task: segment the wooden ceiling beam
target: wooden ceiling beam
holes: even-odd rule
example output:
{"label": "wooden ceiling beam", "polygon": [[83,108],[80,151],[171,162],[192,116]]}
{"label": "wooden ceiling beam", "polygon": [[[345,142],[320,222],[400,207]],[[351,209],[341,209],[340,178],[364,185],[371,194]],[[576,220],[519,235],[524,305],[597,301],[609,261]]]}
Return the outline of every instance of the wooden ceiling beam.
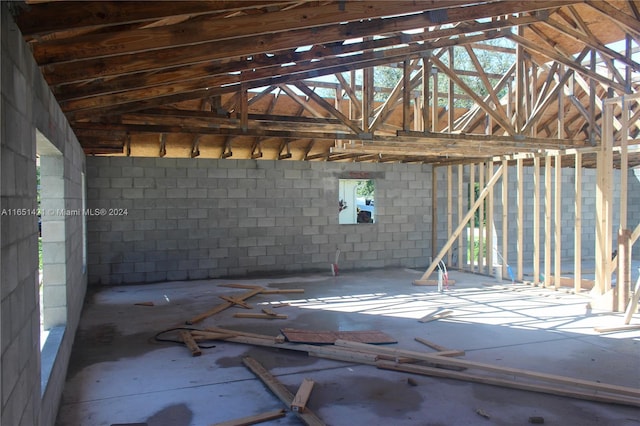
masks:
{"label": "wooden ceiling beam", "polygon": [[614,88],[622,93],[626,93],[626,86],[602,76],[596,72],[585,68],[580,64],[558,52],[544,47],[532,42],[526,38],[513,34],[507,34],[506,37],[521,45],[532,52],[540,53],[550,59],[565,65],[572,69],[608,86]]}
{"label": "wooden ceiling beam", "polygon": [[[234,11],[251,8],[276,6],[291,3],[291,1],[265,1],[243,0],[242,2],[221,0],[197,1],[152,1],[134,2],[112,1],[74,1],[54,2],[28,5],[16,18],[18,24],[24,36],[36,36],[54,32],[85,28],[111,26],[157,20],[169,17],[185,15],[191,16],[205,14]],[[63,7],[64,13],[59,13]]]}
{"label": "wooden ceiling beam", "polygon": [[[409,14],[442,8],[442,3],[436,0],[424,0],[419,2],[410,1],[381,2],[377,1],[337,2],[321,6],[315,5],[300,8],[264,13],[258,21],[254,15],[243,15],[220,19],[187,21],[173,25],[140,29],[123,33],[113,33],[82,36],[71,39],[57,40],[38,43],[33,46],[33,54],[39,64],[46,64],[81,59],[87,59],[109,55],[137,53],[170,47],[197,45],[202,43],[268,35],[280,32],[288,32],[349,22],[355,22],[400,14]],[[465,0],[449,0],[446,7],[460,6],[469,2]]]}
{"label": "wooden ceiling beam", "polygon": [[[348,24],[293,31],[260,36],[250,36],[228,40],[210,42],[190,47],[178,47],[142,52],[136,55],[122,54],[101,58],[81,60],[70,62],[42,66],[49,84],[89,80],[95,78],[145,71],[149,71],[195,63],[208,62],[219,59],[246,57],[266,53],[274,54],[279,51],[299,48],[301,40],[311,40],[315,45],[336,42],[342,43],[345,39],[351,39],[433,26],[427,13],[409,16],[353,22]],[[373,41],[371,45],[359,45],[358,50],[371,49],[377,46],[386,47],[400,43],[424,41],[433,37],[443,37],[461,33],[460,28],[450,28],[445,30],[435,31],[428,31],[422,34],[405,35]],[[479,5],[462,8],[447,9],[450,24],[456,22],[455,17],[468,21],[490,17],[497,12],[494,4],[490,5]],[[474,32],[537,21],[539,17],[526,16],[521,18],[512,18],[482,23],[473,23],[468,29],[465,25],[464,31]],[[506,13],[527,12],[539,5],[556,5],[563,2],[552,1],[516,2],[507,1],[498,3],[506,7]],[[335,45],[320,52],[313,51],[309,54],[318,57],[333,53]],[[341,48],[351,52],[356,51],[353,46],[346,45]],[[518,8],[512,3],[520,3]]]}
{"label": "wooden ceiling beam", "polygon": [[488,34],[442,40],[428,44],[390,49],[379,52],[371,52],[315,62],[307,64],[282,68],[274,77],[274,71],[265,69],[238,75],[212,77],[208,79],[135,90],[102,96],[98,96],[59,103],[66,113],[79,112],[69,116],[73,118],[89,117],[97,114],[101,115],[118,114],[188,100],[212,96],[212,95],[237,91],[241,83],[248,83],[249,88],[265,87],[275,84],[286,84],[294,81],[362,68],[380,65],[422,55],[424,49],[460,44],[501,37],[502,33],[493,31]]}

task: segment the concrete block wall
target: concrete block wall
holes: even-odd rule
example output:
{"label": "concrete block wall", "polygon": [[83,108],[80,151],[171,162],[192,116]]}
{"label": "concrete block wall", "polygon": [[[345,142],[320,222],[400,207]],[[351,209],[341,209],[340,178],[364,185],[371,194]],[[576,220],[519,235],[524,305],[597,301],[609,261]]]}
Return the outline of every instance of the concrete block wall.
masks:
{"label": "concrete block wall", "polygon": [[[38,219],[33,212],[36,208],[36,145],[37,134],[44,137],[60,152],[63,170],[64,188],[64,208],[75,209],[82,203],[81,176],[84,169],[84,155],[65,118],[42,76],[11,15],[9,1],[0,3],[0,57],[2,82],[0,91],[1,131],[0,151],[1,171],[1,208],[7,213],[0,217],[1,239],[1,265],[0,304],[1,324],[0,345],[1,351],[0,424],[15,426],[53,425],[63,388],[74,334],[77,327],[86,287],[86,278],[82,269],[82,234],[81,217],[63,217],[65,240],[63,255],[66,260],[66,302],[65,331],[56,352],[51,360],[51,376],[43,378],[41,373],[40,316],[38,290]],[[41,389],[41,380],[47,384]],[[18,215],[15,210],[26,213]]]}
{"label": "concrete block wall", "polygon": [[[153,158],[95,157],[87,160],[88,208],[106,210],[108,214],[88,217],[88,263],[90,284],[122,284],[254,274],[319,270],[329,272],[337,250],[341,250],[340,269],[377,268],[393,266],[425,268],[430,251],[431,209],[431,166],[399,164],[349,163]],[[376,185],[376,219],[374,224],[338,225],[338,182],[340,178],[374,178]]]}

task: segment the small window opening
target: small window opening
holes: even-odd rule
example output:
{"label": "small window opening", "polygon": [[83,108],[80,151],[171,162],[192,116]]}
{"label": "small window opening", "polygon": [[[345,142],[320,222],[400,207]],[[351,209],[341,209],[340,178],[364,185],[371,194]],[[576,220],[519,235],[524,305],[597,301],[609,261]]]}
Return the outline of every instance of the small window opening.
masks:
{"label": "small window opening", "polygon": [[371,179],[364,180],[352,179],[339,179],[339,198],[338,202],[339,224],[366,224],[375,222],[375,181]]}

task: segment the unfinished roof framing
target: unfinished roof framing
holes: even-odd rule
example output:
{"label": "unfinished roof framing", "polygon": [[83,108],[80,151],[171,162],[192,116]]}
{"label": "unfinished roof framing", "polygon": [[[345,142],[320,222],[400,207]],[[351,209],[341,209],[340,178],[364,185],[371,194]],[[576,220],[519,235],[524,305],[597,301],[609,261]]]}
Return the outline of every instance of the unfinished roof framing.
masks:
{"label": "unfinished roof framing", "polygon": [[[281,1],[98,2],[30,1],[16,11],[17,21],[43,73],[87,154],[325,161],[396,161],[444,164],[473,162],[498,156],[571,149],[594,150],[602,138],[603,99],[636,93],[640,79],[640,65],[633,53],[640,45],[640,5],[635,0],[613,1]],[[512,64],[502,75],[486,71],[477,56],[488,49]],[[640,103],[635,99],[626,128],[632,141],[640,132]],[[399,76],[395,83],[376,81],[374,68],[394,68]],[[620,111],[613,111],[614,132],[621,132]],[[453,58],[462,53],[471,66],[463,69]],[[630,166],[640,161],[632,151],[628,159]]]}

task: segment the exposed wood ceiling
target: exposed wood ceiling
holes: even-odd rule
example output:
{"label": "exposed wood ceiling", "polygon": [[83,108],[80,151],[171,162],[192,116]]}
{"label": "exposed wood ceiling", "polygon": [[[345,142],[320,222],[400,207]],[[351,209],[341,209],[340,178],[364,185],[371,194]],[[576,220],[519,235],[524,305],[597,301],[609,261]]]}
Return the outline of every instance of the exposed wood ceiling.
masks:
{"label": "exposed wood ceiling", "polygon": [[[95,2],[29,1],[16,9],[16,20],[50,86],[88,155],[115,155],[351,161],[455,162],[548,149],[588,148],[597,144],[600,136],[602,99],[638,91],[640,67],[633,52],[640,46],[640,0],[602,1],[540,0],[520,1],[246,1],[99,1]],[[503,76],[484,72],[476,53],[488,50],[511,59],[513,66]],[[394,87],[384,87],[374,78],[373,67],[393,67],[404,72]],[[640,138],[639,104],[632,107],[628,133],[633,140]],[[473,67],[464,70],[449,61],[452,50],[463,49]],[[487,45],[487,40],[509,38],[512,47]],[[439,80],[449,82],[446,91],[433,90]],[[481,89],[470,87],[465,75],[477,80]],[[612,48],[605,45],[622,40],[621,47]]]}

